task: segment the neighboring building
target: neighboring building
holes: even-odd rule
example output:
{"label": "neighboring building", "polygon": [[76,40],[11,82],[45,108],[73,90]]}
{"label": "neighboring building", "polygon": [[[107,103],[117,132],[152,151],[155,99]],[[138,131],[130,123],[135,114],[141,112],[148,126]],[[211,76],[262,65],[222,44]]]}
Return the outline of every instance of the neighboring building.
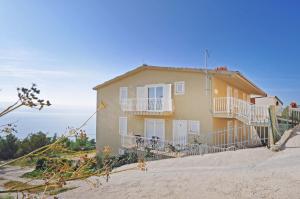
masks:
{"label": "neighboring building", "polygon": [[276,96],[257,96],[259,97],[255,97],[251,98],[251,101],[253,104],[265,106],[269,106],[273,105],[279,108],[282,108],[283,104],[283,102]]}
{"label": "neighboring building", "polygon": [[184,142],[185,143],[191,142],[190,135],[206,135],[212,132],[222,129],[229,129],[227,134],[223,135],[222,142],[229,143],[234,139],[244,139],[230,129],[245,124],[265,122],[268,116],[267,110],[260,107],[250,108],[250,95],[257,95],[266,96],[265,92],[258,87],[240,73],[236,71],[229,71],[225,68],[214,70],[208,70],[197,68],[183,68],[151,66],[143,65],[122,75],[94,87],[97,92],[97,104],[102,106],[97,113],[97,117],[96,121],[97,129],[96,142],[98,151],[106,145],[110,146],[115,154],[121,149],[126,146],[127,140],[132,140],[136,135],[150,139],[155,136],[162,140],[168,140],[175,144]]}

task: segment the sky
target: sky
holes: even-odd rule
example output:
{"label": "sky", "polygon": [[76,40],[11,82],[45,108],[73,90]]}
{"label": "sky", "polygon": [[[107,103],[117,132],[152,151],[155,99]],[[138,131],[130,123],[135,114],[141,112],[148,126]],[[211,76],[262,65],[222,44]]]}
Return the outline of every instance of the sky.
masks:
{"label": "sky", "polygon": [[[49,133],[60,132],[64,126],[77,125],[95,111],[96,101],[96,93],[91,89],[96,85],[143,64],[163,66],[169,66],[204,67],[204,50],[208,49],[210,55],[207,66],[212,69],[218,66],[226,66],[231,70],[238,70],[270,95],[277,95],[286,105],[293,101],[300,101],[300,89],[299,85],[300,69],[300,52],[299,48],[300,40],[300,1],[284,0],[254,0],[250,1],[242,0],[147,0],[106,0],[51,0],[46,1],[32,0],[0,0],[0,109],[16,99],[16,87],[30,86],[34,81],[42,91],[41,96],[50,100],[54,105],[38,113],[23,109],[3,119],[20,121],[18,127],[24,135],[39,130],[49,131]],[[49,125],[49,117],[56,118],[61,125]],[[95,120],[93,119],[89,127],[91,135],[95,133]],[[27,124],[31,122],[38,123],[38,127]]]}

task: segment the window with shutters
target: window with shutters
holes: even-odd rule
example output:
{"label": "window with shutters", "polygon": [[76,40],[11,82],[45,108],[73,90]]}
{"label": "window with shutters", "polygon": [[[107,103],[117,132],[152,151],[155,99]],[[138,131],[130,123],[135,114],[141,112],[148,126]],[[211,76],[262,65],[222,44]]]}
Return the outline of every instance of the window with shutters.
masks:
{"label": "window with shutters", "polygon": [[189,120],[188,123],[188,130],[190,134],[199,134],[200,132],[200,122],[198,121],[193,120]]}
{"label": "window with shutters", "polygon": [[175,95],[183,95],[185,92],[185,85],[184,81],[179,81],[181,82],[175,82],[175,87],[174,92],[175,90]]}

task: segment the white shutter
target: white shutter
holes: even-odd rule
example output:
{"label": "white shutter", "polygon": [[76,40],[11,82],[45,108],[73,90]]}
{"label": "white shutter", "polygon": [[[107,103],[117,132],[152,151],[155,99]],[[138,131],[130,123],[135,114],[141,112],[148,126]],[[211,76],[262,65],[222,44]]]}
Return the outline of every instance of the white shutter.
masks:
{"label": "white shutter", "polygon": [[127,135],[127,117],[120,117],[119,120],[119,134],[122,135]]}
{"label": "white shutter", "polygon": [[143,111],[147,110],[148,103],[147,94],[148,96],[147,92],[147,88],[145,87],[136,87],[136,110],[139,111]]}
{"label": "white shutter", "polygon": [[145,131],[146,137],[151,139],[153,135],[154,137],[155,135],[155,120],[153,119],[146,119],[145,122]]}
{"label": "white shutter", "polygon": [[162,119],[156,119],[155,122],[155,136],[159,137],[160,140],[164,140],[164,129],[165,131],[164,126],[164,120]]}
{"label": "white shutter", "polygon": [[172,85],[170,84],[165,84],[163,88],[163,110],[166,111],[172,111],[172,95],[171,97],[172,93],[171,91]]}

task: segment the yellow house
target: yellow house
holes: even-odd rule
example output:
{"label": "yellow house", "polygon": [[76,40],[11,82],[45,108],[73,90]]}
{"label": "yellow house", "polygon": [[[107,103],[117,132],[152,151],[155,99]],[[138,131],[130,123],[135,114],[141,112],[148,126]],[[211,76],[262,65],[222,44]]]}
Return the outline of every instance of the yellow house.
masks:
{"label": "yellow house", "polygon": [[[268,119],[268,110],[264,107],[255,107],[250,104],[250,95],[255,95],[266,96],[266,93],[249,80],[239,72],[235,71],[230,71],[225,68],[210,70],[195,68],[165,67],[143,65],[126,73],[94,87],[97,92],[97,103],[99,108],[97,114],[96,124],[97,128],[96,141],[98,151],[108,144],[115,154],[121,152],[125,148],[136,144],[137,138],[144,139],[143,142],[155,138],[162,143],[183,144],[187,144],[194,141],[190,138],[194,136],[211,138],[205,142],[214,143],[221,143],[227,145],[235,140],[243,141],[248,135],[243,135],[239,132],[234,130],[243,125],[259,125],[266,126]],[[213,132],[218,132],[225,129],[220,137],[212,137]],[[241,132],[246,132],[244,127]]]}

